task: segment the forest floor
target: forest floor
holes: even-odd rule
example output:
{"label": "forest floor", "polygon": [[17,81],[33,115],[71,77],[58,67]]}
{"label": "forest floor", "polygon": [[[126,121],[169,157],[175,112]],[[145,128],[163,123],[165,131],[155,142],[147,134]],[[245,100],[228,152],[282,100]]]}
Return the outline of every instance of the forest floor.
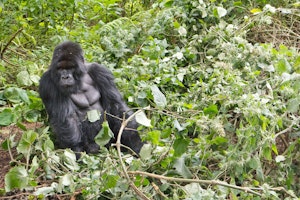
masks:
{"label": "forest floor", "polygon": [[[5,150],[1,147],[0,148],[0,188],[4,188],[5,186],[5,175],[9,170],[11,166],[10,167],[11,157],[9,151]],[[12,135],[15,134],[15,136],[14,141],[17,142],[19,141],[22,135],[23,131],[20,129],[15,125],[10,125],[12,126],[2,127],[1,126],[0,133],[0,145],[8,138]],[[25,125],[27,130],[35,130],[39,125],[35,123],[27,123],[23,125]],[[17,156],[17,153],[16,148],[12,148],[11,152],[13,157]]]}

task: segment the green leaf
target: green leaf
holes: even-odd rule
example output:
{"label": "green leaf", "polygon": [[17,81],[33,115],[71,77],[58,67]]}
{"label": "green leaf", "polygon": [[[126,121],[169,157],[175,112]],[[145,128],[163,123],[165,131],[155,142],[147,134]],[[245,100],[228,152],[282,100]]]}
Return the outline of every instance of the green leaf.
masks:
{"label": "green leaf", "polygon": [[40,115],[40,112],[36,110],[31,110],[27,112],[26,113],[24,117],[26,120],[26,121],[31,122],[37,122]]}
{"label": "green leaf", "polygon": [[91,110],[87,112],[87,117],[89,121],[90,122],[92,123],[97,121],[100,120],[101,116],[101,112],[99,110],[93,109],[95,110]]}
{"label": "green leaf", "polygon": [[150,144],[144,144],[140,151],[139,156],[140,154],[140,156],[143,160],[147,160],[147,159],[151,158],[152,148]]}
{"label": "green leaf", "polygon": [[109,129],[109,125],[107,121],[104,121],[102,125],[102,128],[95,138],[95,142],[100,146],[103,146],[107,144],[114,135],[110,128]]}
{"label": "green leaf", "polygon": [[251,158],[248,164],[251,169],[257,169],[260,165],[260,160],[255,157],[253,158]]}
{"label": "green leaf", "polygon": [[31,162],[31,168],[30,168],[28,173],[29,173],[31,177],[33,176],[35,171],[38,169],[39,165],[37,156],[34,156],[34,157]]}
{"label": "green leaf", "polygon": [[115,175],[104,174],[102,178],[102,182],[104,187],[102,191],[104,191],[108,189],[113,188],[116,186],[119,179],[119,176]]}
{"label": "green leaf", "polygon": [[16,122],[16,116],[12,111],[10,108],[6,108],[8,109],[4,109],[0,114],[0,125],[3,126],[7,126],[11,124]]}
{"label": "green leaf", "polygon": [[192,178],[192,174],[188,168],[185,164],[185,156],[181,156],[180,158],[177,158],[174,164],[174,167],[179,174],[185,178]]}
{"label": "green leaf", "polygon": [[43,142],[43,150],[46,151],[53,151],[54,149],[54,145],[53,141],[49,138]]}
{"label": "green leaf", "polygon": [[27,155],[31,153],[32,146],[38,135],[37,133],[31,130],[30,130],[23,133],[20,141],[17,147],[18,154],[19,153],[21,153],[27,157]]}
{"label": "green leaf", "polygon": [[140,124],[147,127],[151,127],[151,120],[149,120],[143,111],[138,113],[135,115],[135,117],[136,121]]}
{"label": "green leaf", "polygon": [[174,143],[173,145],[174,151],[175,149],[174,156],[178,157],[179,156],[180,156],[187,151],[187,148],[189,144],[189,140],[187,139],[181,138],[177,138]]}
{"label": "green leaf", "polygon": [[27,185],[28,186],[29,179],[28,174],[24,166],[18,166],[11,169],[10,170],[5,176],[5,188],[6,192],[12,191],[11,190],[16,188],[20,189],[24,189]]}
{"label": "green leaf", "polygon": [[218,114],[218,109],[217,105],[213,104],[209,106],[205,108],[204,107],[204,111],[203,109],[205,115],[210,115],[208,116],[212,117]]}
{"label": "green leaf", "polygon": [[292,113],[296,113],[297,112],[299,108],[300,98],[296,97],[298,98],[289,99],[287,103],[287,111]]}
{"label": "green leaf", "polygon": [[30,86],[32,85],[32,81],[31,81],[29,73],[26,71],[22,71],[18,73],[16,79],[17,77],[17,83],[22,86]]}
{"label": "green leaf", "polygon": [[255,9],[251,9],[250,12],[253,14],[257,14],[263,11],[259,8],[253,8]]}
{"label": "green leaf", "polygon": [[138,175],[134,177],[136,178],[135,179],[134,183],[137,187],[144,186],[148,186],[150,183],[150,181],[146,178],[142,176]]}
{"label": "green leaf", "polygon": [[162,131],[156,130],[152,131],[151,131],[147,133],[147,140],[151,141],[151,143],[155,144],[153,145],[158,145],[159,143],[161,132]]}
{"label": "green leaf", "polygon": [[15,134],[10,135],[7,139],[4,140],[6,141],[2,142],[2,145],[1,145],[4,150],[9,150],[7,149],[12,148],[16,146],[17,142],[15,142],[14,137],[15,139]]}
{"label": "green leaf", "polygon": [[20,103],[22,101],[26,103],[30,103],[28,96],[25,90],[24,90],[20,88],[16,88],[13,87],[5,89],[4,94],[4,95],[6,98],[7,99],[13,103]]}
{"label": "green leaf", "polygon": [[286,73],[290,72],[291,68],[292,68],[288,61],[286,59],[282,59],[278,61],[275,65],[276,70],[281,74],[285,72],[288,72]]}
{"label": "green leaf", "polygon": [[269,147],[264,147],[263,150],[263,154],[266,159],[270,161],[271,159],[272,161],[272,157],[271,148]]}
{"label": "green leaf", "polygon": [[152,93],[154,100],[155,104],[160,108],[164,108],[167,104],[167,101],[165,96],[159,89],[156,85],[152,85],[151,88]]}

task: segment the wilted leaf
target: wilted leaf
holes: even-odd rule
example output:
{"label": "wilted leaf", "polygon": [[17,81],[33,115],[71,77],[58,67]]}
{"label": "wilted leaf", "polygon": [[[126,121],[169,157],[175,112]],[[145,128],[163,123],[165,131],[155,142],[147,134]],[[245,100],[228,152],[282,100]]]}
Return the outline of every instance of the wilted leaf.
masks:
{"label": "wilted leaf", "polygon": [[184,27],[180,26],[178,30],[179,34],[182,36],[186,36],[187,35],[187,31]]}
{"label": "wilted leaf", "polygon": [[97,121],[100,120],[101,116],[101,112],[99,110],[93,109],[95,110],[91,110],[87,112],[87,117],[89,121],[90,122],[92,123]]}
{"label": "wilted leaf", "polygon": [[40,195],[45,195],[45,196],[50,194],[54,194],[54,188],[52,187],[40,187],[42,188],[37,188],[37,189],[33,194],[37,196]]}
{"label": "wilted leaf", "polygon": [[151,87],[152,95],[153,95],[155,104],[160,108],[164,108],[167,104],[167,101],[165,96],[159,89],[156,85],[152,85]]}
{"label": "wilted leaf", "polygon": [[65,174],[65,175],[61,177],[60,182],[63,186],[70,186],[73,182],[73,178],[72,174]]}
{"label": "wilted leaf", "polygon": [[67,167],[73,171],[75,171],[79,169],[78,162],[77,164],[76,156],[74,152],[67,149],[67,150],[64,151],[64,163]]}
{"label": "wilted leaf", "polygon": [[179,174],[185,178],[191,178],[192,176],[192,174],[185,164],[185,156],[181,156],[180,158],[177,158],[174,164],[174,167]]}
{"label": "wilted leaf", "polygon": [[285,156],[281,155],[277,155],[279,156],[276,156],[275,160],[277,163],[281,162],[285,160]]}
{"label": "wilted leaf", "polygon": [[183,57],[183,53],[182,52],[178,52],[174,54],[173,57],[179,59],[177,60],[181,60]]}
{"label": "wilted leaf", "polygon": [[220,18],[224,17],[227,13],[227,10],[222,7],[217,7],[218,18],[219,17]]}
{"label": "wilted leaf", "polygon": [[135,115],[135,117],[136,121],[140,124],[147,127],[151,127],[151,120],[149,120],[143,111],[138,113]]}
{"label": "wilted leaf", "polygon": [[174,127],[179,131],[181,131],[185,129],[185,128],[181,126],[177,119],[175,119],[174,122]]}

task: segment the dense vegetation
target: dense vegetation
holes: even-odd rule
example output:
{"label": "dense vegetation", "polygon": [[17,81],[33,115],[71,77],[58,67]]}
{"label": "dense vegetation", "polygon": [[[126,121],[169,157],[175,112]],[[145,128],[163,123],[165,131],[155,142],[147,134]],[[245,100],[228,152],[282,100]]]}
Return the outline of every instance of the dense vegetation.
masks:
{"label": "dense vegetation", "polygon": [[[66,199],[73,197],[80,199],[130,199],[134,198],[153,199],[295,199],[300,196],[300,131],[299,115],[300,91],[300,2],[289,0],[268,1],[264,0],[136,0],[69,0],[65,1],[5,0],[0,2],[0,23],[2,28],[0,35],[0,127],[17,126],[22,130],[22,138],[15,137],[14,128],[1,145],[11,156],[11,167],[5,178],[5,188],[0,189],[2,197],[16,193],[33,198],[42,199],[48,197]],[[139,159],[127,154],[118,155],[115,148],[108,150],[103,148],[98,155],[83,155],[77,162],[72,151],[54,149],[45,111],[37,92],[39,78],[49,65],[53,50],[58,43],[67,39],[81,43],[88,61],[102,63],[113,71],[118,86],[131,108],[139,111],[135,117],[141,124],[140,130],[141,136],[148,144],[143,150]],[[28,123],[36,123],[36,129],[28,129]],[[11,153],[15,147],[17,154]]]}

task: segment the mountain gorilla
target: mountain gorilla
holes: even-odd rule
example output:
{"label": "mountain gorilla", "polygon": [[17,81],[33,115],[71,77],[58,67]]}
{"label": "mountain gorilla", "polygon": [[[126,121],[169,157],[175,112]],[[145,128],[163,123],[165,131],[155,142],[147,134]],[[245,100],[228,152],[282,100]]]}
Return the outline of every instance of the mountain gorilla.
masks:
{"label": "mountain gorilla", "polygon": [[[84,151],[88,153],[97,153],[100,147],[95,143],[94,139],[102,127],[102,123],[104,119],[104,112],[108,113],[106,118],[110,127],[114,134],[114,136],[109,143],[115,142],[122,122],[123,112],[127,118],[132,113],[122,98],[120,93],[116,87],[112,73],[105,67],[96,63],[86,63],[83,56],[83,51],[79,44],[68,41],[62,43],[55,48],[53,55],[51,64],[48,70],[43,75],[40,81],[39,92],[47,111],[52,129],[56,138],[56,143],[59,148],[70,148],[76,152],[80,152]],[[138,154],[143,144],[136,130],[137,124],[135,120],[131,120],[122,134],[121,143],[131,148],[134,152]],[[87,117],[87,112],[96,111],[101,114],[98,120],[92,123]]]}

